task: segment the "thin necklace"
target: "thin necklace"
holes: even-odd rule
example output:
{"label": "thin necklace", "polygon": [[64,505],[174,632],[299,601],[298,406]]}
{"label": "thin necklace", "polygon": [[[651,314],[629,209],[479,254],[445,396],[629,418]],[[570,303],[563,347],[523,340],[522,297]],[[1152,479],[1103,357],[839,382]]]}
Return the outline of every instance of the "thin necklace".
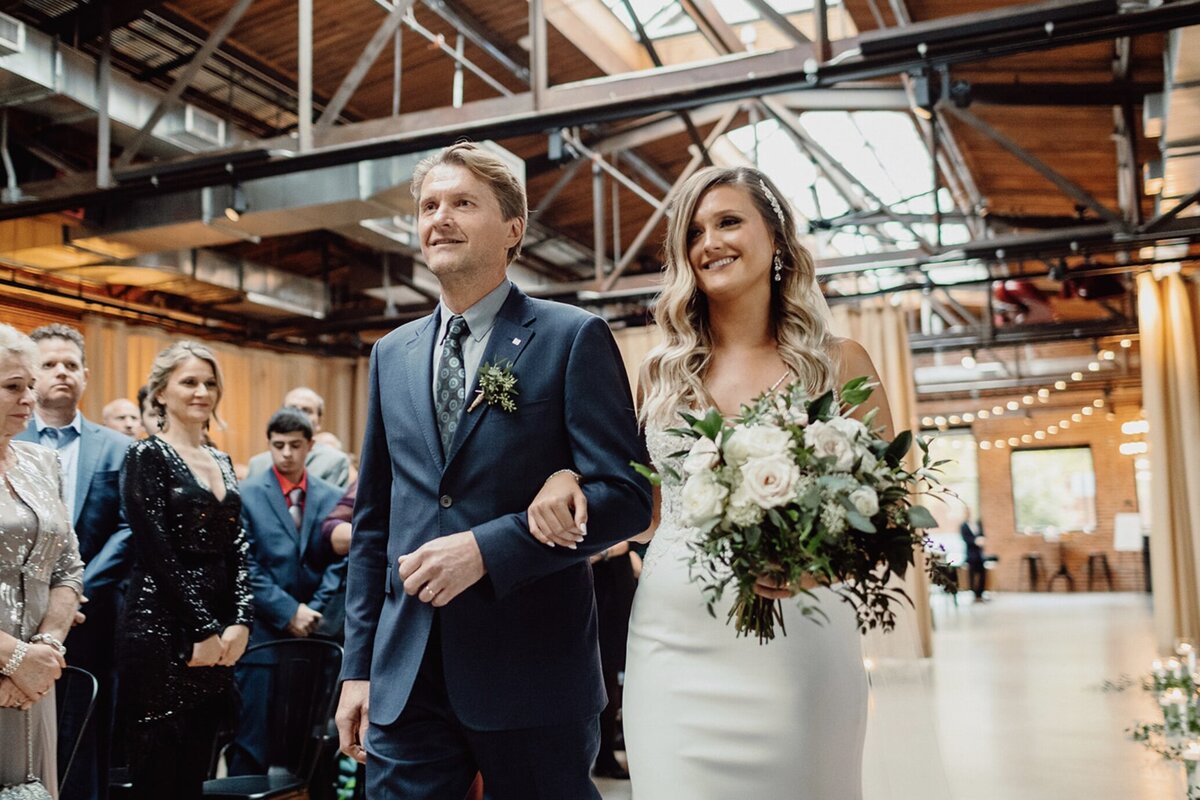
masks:
{"label": "thin necklace", "polygon": [[776,390],[783,382],[786,379],[791,375],[791,371],[789,367],[780,377],[768,390],[768,392],[772,392]]}

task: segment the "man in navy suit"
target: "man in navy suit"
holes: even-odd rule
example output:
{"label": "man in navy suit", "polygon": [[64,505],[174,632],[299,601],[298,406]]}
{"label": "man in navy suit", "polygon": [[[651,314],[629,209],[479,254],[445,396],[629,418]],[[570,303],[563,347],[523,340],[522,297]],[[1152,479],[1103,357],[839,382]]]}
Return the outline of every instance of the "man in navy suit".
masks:
{"label": "man in navy suit", "polygon": [[[313,429],[308,417],[297,409],[286,407],[276,412],[267,423],[267,438],[273,467],[241,483],[242,517],[250,547],[249,565],[254,601],[255,623],[250,645],[287,638],[306,638],[315,632],[327,602],[341,590],[347,566],[344,557],[332,560],[320,546],[322,522],[341,498],[342,491],[306,469],[306,460],[313,443]],[[267,697],[262,675],[251,668],[239,668],[238,677],[243,709],[237,737],[226,755],[231,775],[265,773],[265,711],[271,698]]]}
{"label": "man in navy suit", "polygon": [[[502,160],[475,144],[459,143],[422,162],[412,180],[422,252],[441,287],[441,300],[433,315],[398,328],[377,343],[372,352],[367,416],[348,573],[345,662],[337,721],[343,750],[367,765],[367,796],[461,800],[477,771],[493,800],[599,797],[588,773],[598,749],[598,715],[605,705],[589,556],[648,527],[651,491],[628,464],[645,460],[624,368],[606,322],[577,308],[529,298],[506,280],[506,267],[519,251],[527,216],[524,190]],[[579,474],[588,503],[588,533],[573,547],[545,547],[530,535],[525,511],[547,477],[566,468]]]}
{"label": "man in navy suit", "polygon": [[[64,493],[84,561],[85,622],[73,628],[66,642],[68,663],[90,671],[100,683],[97,703],[61,792],[64,800],[106,798],[112,729],[115,677],[113,658],[116,625],[123,586],[130,569],[128,542],[130,531],[120,508],[119,477],[131,438],[87,420],[77,409],[87,384],[84,339],[78,330],[55,322],[30,333],[38,348],[35,376],[38,399],[34,416],[26,430],[14,438],[42,444],[57,451],[62,469]],[[68,718],[59,726],[64,735],[78,728],[82,720]],[[58,753],[68,755],[74,743],[63,741]]]}

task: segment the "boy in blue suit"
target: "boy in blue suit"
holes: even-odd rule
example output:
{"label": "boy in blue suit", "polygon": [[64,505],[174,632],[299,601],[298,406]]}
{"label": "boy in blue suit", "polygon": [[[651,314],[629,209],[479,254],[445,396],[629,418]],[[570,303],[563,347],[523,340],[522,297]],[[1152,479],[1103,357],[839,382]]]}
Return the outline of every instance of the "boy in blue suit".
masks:
{"label": "boy in blue suit", "polygon": [[[294,408],[282,408],[268,421],[267,434],[272,468],[241,483],[242,517],[251,551],[249,563],[254,600],[255,623],[250,645],[287,638],[306,638],[316,630],[326,604],[340,590],[346,571],[346,559],[328,560],[328,552],[320,547],[321,523],[341,498],[342,490],[305,470],[306,459],[312,446],[313,427],[307,416]],[[254,670],[239,668],[238,676],[243,708],[237,737],[227,753],[230,775],[266,773],[264,749],[266,705],[269,701]]]}

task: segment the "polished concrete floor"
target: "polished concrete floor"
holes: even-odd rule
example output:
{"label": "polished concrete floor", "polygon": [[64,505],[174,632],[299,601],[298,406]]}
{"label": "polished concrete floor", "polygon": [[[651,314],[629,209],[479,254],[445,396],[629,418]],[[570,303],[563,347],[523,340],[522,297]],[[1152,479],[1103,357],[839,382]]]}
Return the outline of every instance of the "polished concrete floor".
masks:
{"label": "polished concrete floor", "polygon": [[[942,760],[952,800],[1172,800],[1185,797],[1181,767],[1160,760],[1126,738],[1124,730],[1136,720],[1151,720],[1158,712],[1151,699],[1137,688],[1114,694],[1100,691],[1102,681],[1146,672],[1154,655],[1149,596],[1140,594],[1010,594],[996,594],[990,603],[974,604],[965,593],[956,608],[947,600],[938,601],[933,684]],[[599,781],[604,800],[628,800],[632,796],[628,782]],[[924,796],[903,797],[893,792],[890,797],[868,797],[864,800],[925,800]],[[913,764],[927,763],[927,755],[912,753]]]}

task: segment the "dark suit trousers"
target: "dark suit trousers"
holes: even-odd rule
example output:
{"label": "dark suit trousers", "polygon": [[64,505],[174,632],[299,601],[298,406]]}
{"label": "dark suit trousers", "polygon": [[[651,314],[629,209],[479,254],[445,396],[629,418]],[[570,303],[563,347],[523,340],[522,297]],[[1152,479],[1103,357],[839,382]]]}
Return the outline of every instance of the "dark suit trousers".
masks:
{"label": "dark suit trousers", "polygon": [[521,730],[475,731],[460,723],[449,703],[443,673],[437,612],[421,666],[405,709],[395,723],[385,726],[371,723],[367,737],[367,796],[373,800],[463,800],[477,772],[481,773],[488,800],[601,800],[589,774],[599,746],[598,720],[593,716],[565,724]]}
{"label": "dark suit trousers", "polygon": [[986,572],[984,559],[981,554],[978,558],[968,558],[967,563],[970,589],[974,594],[976,598],[983,598],[985,588],[986,576]]}

